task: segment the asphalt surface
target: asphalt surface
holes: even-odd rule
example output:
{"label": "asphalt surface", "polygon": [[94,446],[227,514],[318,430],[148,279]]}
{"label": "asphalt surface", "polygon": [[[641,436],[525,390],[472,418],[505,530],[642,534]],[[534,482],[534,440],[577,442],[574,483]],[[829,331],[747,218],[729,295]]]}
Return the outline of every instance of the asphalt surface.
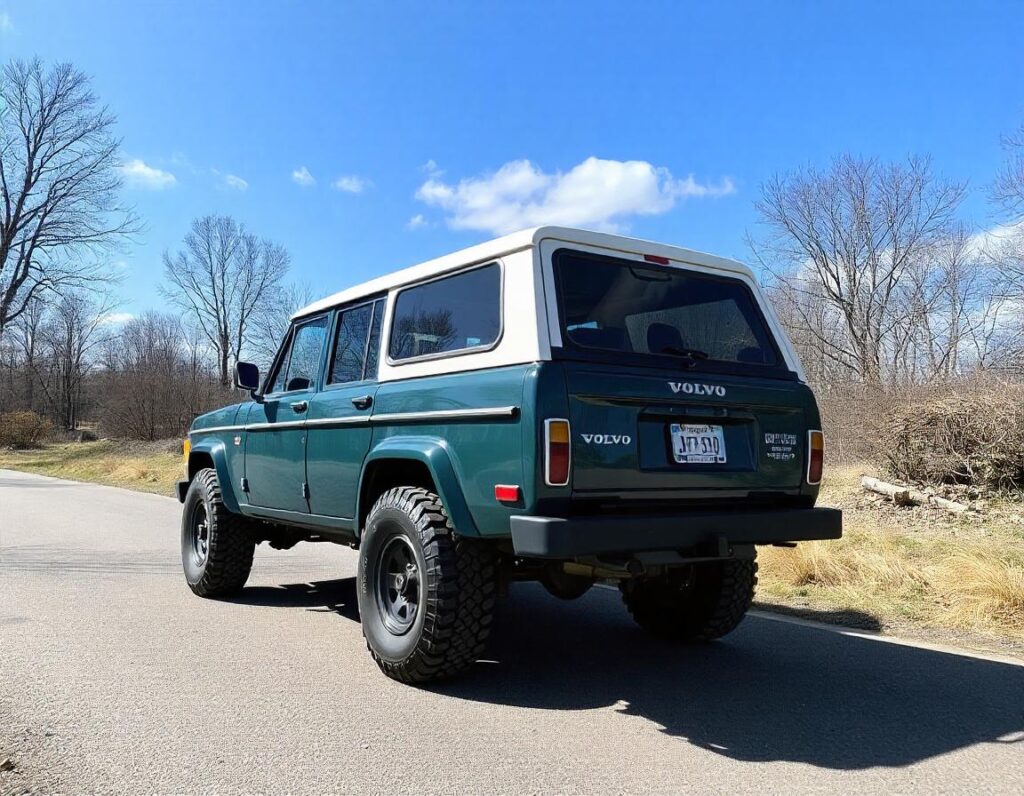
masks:
{"label": "asphalt surface", "polygon": [[9,757],[16,770],[0,772],[0,792],[455,792],[1024,792],[1024,666],[880,642],[752,616],[727,640],[693,649],[654,642],[633,626],[614,592],[595,589],[578,602],[561,603],[534,586],[517,587],[500,608],[492,650],[469,677],[422,690],[385,680],[366,653],[355,608],[353,552],[330,545],[301,545],[286,553],[260,548],[248,588],[232,602],[205,601],[190,594],[179,568],[179,504],[166,498],[0,470],[0,762]]}

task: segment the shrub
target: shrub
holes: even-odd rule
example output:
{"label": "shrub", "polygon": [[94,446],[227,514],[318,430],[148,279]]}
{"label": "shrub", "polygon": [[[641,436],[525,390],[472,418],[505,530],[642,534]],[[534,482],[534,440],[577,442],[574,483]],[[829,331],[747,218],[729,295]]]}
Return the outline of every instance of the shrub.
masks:
{"label": "shrub", "polygon": [[19,449],[39,447],[44,439],[52,429],[52,423],[47,419],[31,411],[17,411],[0,414],[0,447],[9,447]]}
{"label": "shrub", "polygon": [[890,411],[888,418],[889,441],[884,449],[889,471],[900,479],[930,483],[955,483],[1002,489],[1024,489],[1024,387],[1018,385],[973,383],[953,386],[945,393],[909,399]]}

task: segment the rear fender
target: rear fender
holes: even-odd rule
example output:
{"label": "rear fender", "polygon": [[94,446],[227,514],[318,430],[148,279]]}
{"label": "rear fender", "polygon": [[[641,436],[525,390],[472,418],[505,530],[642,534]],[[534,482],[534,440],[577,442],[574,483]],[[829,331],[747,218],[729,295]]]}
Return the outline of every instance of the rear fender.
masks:
{"label": "rear fender", "polygon": [[365,460],[360,480],[356,517],[360,519],[371,507],[364,504],[364,479],[373,462],[390,459],[416,461],[424,464],[430,474],[439,496],[455,530],[462,536],[480,536],[479,531],[469,510],[447,447],[442,439],[434,437],[404,437],[385,439],[370,451]]}

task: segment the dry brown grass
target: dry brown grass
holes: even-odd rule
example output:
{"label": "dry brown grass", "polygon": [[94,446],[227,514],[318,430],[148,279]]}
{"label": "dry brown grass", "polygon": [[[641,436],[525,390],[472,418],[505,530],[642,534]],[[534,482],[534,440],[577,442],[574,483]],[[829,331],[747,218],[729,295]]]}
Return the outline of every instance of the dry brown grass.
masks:
{"label": "dry brown grass", "polygon": [[170,451],[168,442],[147,443],[107,440],[93,442],[50,444],[38,450],[24,451],[0,450],[0,468],[15,469],[68,479],[116,486],[167,495],[173,495],[175,482],[181,477],[182,460],[180,455]]}
{"label": "dry brown grass", "polygon": [[841,467],[832,469],[820,503],[844,508],[844,536],[841,540],[805,543],[793,548],[761,548],[761,599],[767,603],[837,613],[857,612],[875,617],[882,627],[898,628],[915,627],[966,631],[1016,642],[1024,641],[1024,527],[1012,521],[1021,507],[1006,500],[989,502],[983,515],[954,516],[932,508],[899,508],[860,491],[858,483],[863,467]]}
{"label": "dry brown grass", "polygon": [[941,562],[936,572],[935,585],[947,605],[946,614],[951,623],[961,627],[994,626],[1024,631],[1024,557],[1019,552],[1000,554],[976,551],[955,553]]}

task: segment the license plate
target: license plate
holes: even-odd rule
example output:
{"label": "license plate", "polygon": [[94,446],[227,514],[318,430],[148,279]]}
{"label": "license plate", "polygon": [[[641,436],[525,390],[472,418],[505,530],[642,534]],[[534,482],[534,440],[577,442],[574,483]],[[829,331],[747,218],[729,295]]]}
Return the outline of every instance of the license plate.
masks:
{"label": "license plate", "polygon": [[685,464],[723,464],[727,462],[723,427],[719,425],[670,424],[670,432],[673,455],[676,463]]}

